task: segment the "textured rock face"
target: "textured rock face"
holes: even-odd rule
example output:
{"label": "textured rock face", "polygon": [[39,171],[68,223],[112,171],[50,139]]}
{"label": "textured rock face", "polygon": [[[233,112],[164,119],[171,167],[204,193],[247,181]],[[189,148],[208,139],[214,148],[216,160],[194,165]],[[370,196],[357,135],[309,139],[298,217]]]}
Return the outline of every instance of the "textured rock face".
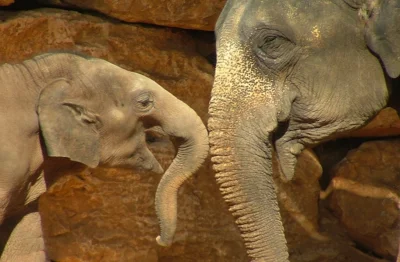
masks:
{"label": "textured rock face", "polygon": [[400,136],[400,102],[400,77],[399,79],[394,80],[392,84],[391,94],[388,103],[387,107],[380,111],[368,124],[361,128],[357,130],[353,131],[349,134],[347,134],[347,137],[375,137]]}
{"label": "textured rock face", "polygon": [[12,4],[13,2],[14,4],[14,0],[0,0],[0,6],[7,6]]}
{"label": "textured rock face", "polygon": [[[319,233],[319,216],[318,203],[320,191],[319,179],[322,174],[322,168],[319,163],[318,160],[311,150],[306,150],[299,156],[295,176],[289,183],[282,182],[278,177],[274,180],[278,184],[278,188],[280,205],[286,236],[289,246],[294,246],[301,241],[310,237],[318,240],[322,240],[326,239]],[[279,171],[275,168],[275,174],[278,174]]]}
{"label": "textured rock face", "polygon": [[[193,261],[194,257],[200,261],[246,261],[246,255],[239,236],[232,219],[226,210],[213,180],[209,165],[200,171],[196,176],[183,186],[179,193],[179,203],[178,226],[173,245],[167,249],[157,246],[154,238],[160,233],[154,208],[154,195],[160,177],[151,174],[112,169],[106,170],[100,169],[92,170],[88,169],[78,174],[72,174],[61,179],[42,197],[40,203],[48,249],[51,258],[57,261],[117,261],[141,261],[145,262],[166,261]],[[167,145],[153,147],[157,157],[162,159],[162,165],[169,164],[173,156],[172,146]]]}
{"label": "textured rock face", "polygon": [[400,135],[400,119],[398,111],[395,108],[387,107],[380,111],[367,125],[360,129],[352,132],[349,136],[356,137],[375,137],[392,136],[396,136]]}
{"label": "textured rock face", "polygon": [[361,145],[358,149],[351,151],[348,155],[334,170],[331,188],[333,192],[330,198],[330,207],[345,227],[349,235],[362,246],[382,256],[394,259],[398,251],[398,244],[400,240],[400,214],[399,210],[400,204],[400,139],[394,139],[392,140],[367,142]]}
{"label": "textured rock face", "polygon": [[[160,177],[149,174],[113,169],[87,169],[79,173],[73,173],[59,180],[41,199],[40,203],[50,257],[58,261],[98,261],[106,257],[108,261],[141,261],[145,262],[160,261],[226,261],[241,262],[248,261],[239,235],[230,215],[225,208],[214,180],[210,165],[206,164],[197,175],[182,187],[179,194],[179,222],[174,244],[169,248],[163,248],[156,245],[154,238],[159,231],[154,209],[154,195]],[[279,188],[280,194],[279,198],[285,220],[286,232],[290,245],[296,247],[300,241],[311,239],[318,241],[325,240],[318,232],[318,206],[317,201],[319,193],[318,179],[321,169],[316,159],[309,150],[300,156],[294,184],[280,184]],[[151,144],[151,148],[165,168],[174,156],[172,144],[165,139]],[[301,261],[302,255],[294,257],[292,261]]]}
{"label": "textured rock face", "polygon": [[113,1],[94,0],[90,1],[86,0],[41,0],[41,2],[60,6],[94,10],[126,22],[135,22],[155,24],[165,26],[176,27],[190,29],[213,30],[216,21],[226,1],[227,0],[177,0],[173,1],[157,0],[135,0]]}

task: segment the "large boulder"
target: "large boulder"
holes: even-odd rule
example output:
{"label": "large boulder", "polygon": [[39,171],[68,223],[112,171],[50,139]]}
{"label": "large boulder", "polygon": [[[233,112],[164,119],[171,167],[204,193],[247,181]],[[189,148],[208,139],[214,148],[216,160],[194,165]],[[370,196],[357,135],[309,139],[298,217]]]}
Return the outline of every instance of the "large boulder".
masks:
{"label": "large boulder", "polygon": [[85,0],[39,0],[43,3],[64,7],[73,8],[94,10],[120,20],[128,22],[157,24],[158,25],[191,29],[205,30],[212,31],[217,19],[226,1],[226,0],[172,0],[167,1],[163,0],[127,0],[123,1]]}
{"label": "large boulder", "polygon": [[347,136],[352,137],[375,137],[396,136],[400,136],[400,121],[399,112],[394,108],[390,107],[386,107],[379,112],[367,125],[357,130],[353,131]]}
{"label": "large boulder", "polygon": [[400,214],[399,210],[400,204],[400,139],[392,139],[388,140],[365,142],[358,148],[351,151],[332,171],[332,180],[328,190],[331,194],[329,198],[330,207],[336,216],[347,231],[350,237],[361,247],[381,256],[394,259],[397,255],[400,237]]}
{"label": "large boulder", "polygon": [[14,0],[0,0],[0,6],[7,6],[12,4],[13,2],[14,4]]}
{"label": "large boulder", "polygon": [[387,107],[383,109],[368,123],[363,127],[359,129],[344,135],[346,137],[379,137],[400,136],[400,116],[399,118],[400,110],[400,78],[394,80],[388,80],[389,83],[391,81],[391,94],[388,103]]}
{"label": "large boulder", "polygon": [[319,180],[322,174],[322,168],[316,156],[311,150],[307,149],[299,156],[294,177],[290,182],[283,182],[278,175],[280,169],[276,168],[277,162],[274,163],[274,172],[276,175],[275,181],[277,184],[279,205],[280,205],[287,241],[290,247],[294,247],[300,242],[311,237],[322,241],[327,239],[319,233],[319,209],[318,205],[320,192]]}

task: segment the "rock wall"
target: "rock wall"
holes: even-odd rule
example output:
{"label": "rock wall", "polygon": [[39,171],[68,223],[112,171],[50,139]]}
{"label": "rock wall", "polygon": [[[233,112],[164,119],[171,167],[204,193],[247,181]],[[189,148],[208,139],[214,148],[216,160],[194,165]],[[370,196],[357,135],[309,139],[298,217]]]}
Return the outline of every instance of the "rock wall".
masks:
{"label": "rock wall", "polygon": [[345,159],[338,164],[332,172],[333,180],[331,185],[334,189],[332,195],[329,200],[329,206],[347,231],[350,237],[365,248],[371,250],[377,254],[384,257],[394,257],[397,255],[400,232],[399,210],[400,198],[398,194],[400,191],[400,138],[380,141],[372,141],[364,143],[356,149],[349,152]]}
{"label": "rock wall", "polygon": [[1,0],[0,2],[0,6],[6,6],[10,5],[15,1],[11,0]]}
{"label": "rock wall", "polygon": [[[143,172],[114,169],[84,169],[80,171],[70,171],[58,180],[40,200],[40,206],[49,254],[53,261],[116,261],[171,262],[213,261],[240,262],[249,261],[238,231],[214,181],[214,175],[209,162],[179,190],[178,228],[174,244],[169,249],[156,246],[155,239],[159,230],[154,208],[154,194],[161,176]],[[0,11],[0,63],[21,61],[39,53],[62,50],[75,51],[102,58],[129,70],[136,71],[150,77],[195,109],[203,120],[207,122],[207,110],[213,78],[214,43],[212,29],[225,1],[186,1],[182,0],[112,1],[41,0],[35,5],[50,4],[58,8],[44,8],[14,11],[12,1],[0,1],[0,6],[10,5],[6,11]],[[280,204],[292,261],[316,262],[327,261],[393,261],[398,247],[399,212],[395,202],[399,198],[400,172],[400,138],[393,138],[400,135],[399,100],[400,85],[393,94],[390,105],[363,128],[345,136],[362,137],[336,141],[317,147],[315,153],[308,149],[300,156],[294,180],[290,184],[281,183],[277,177]],[[164,167],[169,165],[175,153],[172,144],[166,136],[149,145]],[[24,1],[16,1],[20,10],[24,5]],[[184,30],[190,28],[204,31]],[[327,191],[321,192],[329,184]]]}
{"label": "rock wall", "polygon": [[139,22],[180,28],[206,30],[210,31],[214,29],[215,23],[226,1],[227,0],[176,0],[172,1],[158,0],[148,0],[144,1],[140,0],[109,1],[95,0],[88,1],[88,0],[39,0],[43,3],[50,4],[56,6],[71,8],[77,8],[97,11],[122,21],[131,22]]}

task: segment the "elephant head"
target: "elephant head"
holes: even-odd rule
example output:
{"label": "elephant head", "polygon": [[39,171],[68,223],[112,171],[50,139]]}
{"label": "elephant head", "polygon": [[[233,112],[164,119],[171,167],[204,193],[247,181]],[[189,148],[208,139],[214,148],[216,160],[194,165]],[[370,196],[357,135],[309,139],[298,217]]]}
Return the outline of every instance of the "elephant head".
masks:
{"label": "elephant head", "polygon": [[272,175],[272,156],[276,153],[282,180],[289,181],[294,174],[297,157],[305,147],[310,147],[344,132],[361,127],[387,103],[389,79],[400,75],[400,0],[345,0],[300,1],[294,0],[273,1],[269,0],[228,0],[216,26],[217,60],[215,79],[209,109],[210,118],[208,124],[213,165],[222,194],[236,219],[250,257],[256,261],[289,261],[285,237]]}
{"label": "elephant head", "polygon": [[[163,169],[146,146],[146,130],[157,125],[167,134],[177,141],[177,155],[162,178],[156,193],[156,208],[161,224],[161,236],[160,243],[170,244],[176,227],[177,191],[182,183],[201,166],[208,153],[208,133],[202,121],[191,108],[168,92],[159,85],[145,76],[125,70],[101,59],[87,59],[69,54],[54,54],[38,57],[32,63],[49,75],[44,79],[50,79],[40,93],[37,110],[40,124],[40,128],[48,156],[65,157],[92,167],[98,166],[132,168],[141,168],[161,173]],[[57,68],[54,72],[47,68]]]}

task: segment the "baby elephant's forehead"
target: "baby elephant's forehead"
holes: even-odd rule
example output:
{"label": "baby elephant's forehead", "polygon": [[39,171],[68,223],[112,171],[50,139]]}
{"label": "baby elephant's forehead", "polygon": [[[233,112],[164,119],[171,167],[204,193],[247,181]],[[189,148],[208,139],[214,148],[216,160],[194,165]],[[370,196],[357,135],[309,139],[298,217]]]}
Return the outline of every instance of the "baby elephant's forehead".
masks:
{"label": "baby elephant's forehead", "polygon": [[131,72],[129,77],[131,80],[130,87],[132,91],[143,90],[151,91],[154,90],[154,86],[157,85],[151,79],[145,76],[138,73],[132,72]]}
{"label": "baby elephant's forehead", "polygon": [[147,90],[152,89],[153,84],[151,80],[145,76],[138,73],[133,72],[126,70],[104,60],[100,59],[92,59],[86,69],[84,65],[81,69],[85,72],[86,78],[91,80],[92,84],[96,85],[96,88],[104,88],[106,93],[113,96],[125,96],[134,92],[142,90]]}
{"label": "baby elephant's forehead", "polygon": [[119,67],[115,65],[103,60],[98,59],[91,62],[91,64],[86,67],[86,69],[84,65],[82,70],[90,77],[95,81],[101,82],[106,84],[125,85],[130,81],[131,81],[130,72]]}

